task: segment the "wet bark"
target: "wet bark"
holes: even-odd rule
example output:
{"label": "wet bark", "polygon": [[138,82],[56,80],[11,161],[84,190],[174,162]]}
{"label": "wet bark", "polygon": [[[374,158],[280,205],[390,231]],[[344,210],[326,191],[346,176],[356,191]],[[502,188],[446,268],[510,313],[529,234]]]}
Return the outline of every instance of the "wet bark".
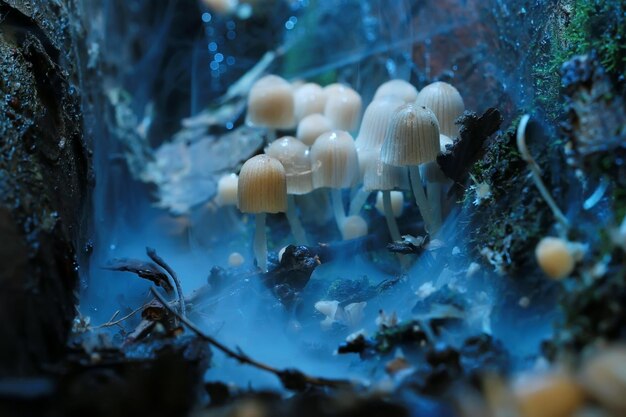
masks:
{"label": "wet bark", "polygon": [[79,72],[74,54],[75,49],[70,6],[67,1],[53,2],[42,0],[0,0],[0,139],[0,266],[0,360],[0,376],[33,374],[62,355],[74,315],[75,291],[78,281],[78,241],[86,223],[86,211],[92,180],[89,155],[84,141],[80,103]]}

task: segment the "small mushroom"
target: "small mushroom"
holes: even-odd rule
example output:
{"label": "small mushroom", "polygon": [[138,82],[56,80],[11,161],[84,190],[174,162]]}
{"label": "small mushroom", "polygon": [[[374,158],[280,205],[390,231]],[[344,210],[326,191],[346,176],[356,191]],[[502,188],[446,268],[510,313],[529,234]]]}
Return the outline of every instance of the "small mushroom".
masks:
{"label": "small mushroom", "polygon": [[583,245],[567,241],[563,239],[555,237],[544,237],[537,245],[535,251],[535,256],[540,267],[545,274],[549,277],[558,280],[562,279],[570,275],[574,270],[576,262],[582,258],[584,251]]}
{"label": "small mushroom", "polygon": [[583,405],[585,398],[584,392],[579,384],[570,376],[563,374],[550,373],[541,375],[529,375],[518,378],[513,387],[513,394],[522,417],[562,417],[571,416]]}
{"label": "small mushroom", "polygon": [[433,220],[430,206],[423,188],[419,168],[420,164],[434,161],[440,152],[439,133],[439,125],[436,117],[432,111],[425,107],[412,104],[408,104],[399,108],[394,115],[381,150],[380,160],[389,165],[408,167],[411,184],[418,208],[423,218],[427,231],[432,235],[437,232],[437,227]]}
{"label": "small mushroom", "polygon": [[378,99],[391,97],[400,99],[405,103],[412,103],[417,99],[418,91],[413,85],[406,81],[401,79],[392,79],[380,85],[376,91],[373,100],[378,100]]}
{"label": "small mushroom", "polygon": [[333,129],[352,131],[357,127],[359,122],[362,104],[361,96],[354,90],[348,86],[338,85],[334,85],[325,89],[326,101],[324,109],[324,114],[331,122]]}
{"label": "small mushroom", "polygon": [[294,94],[295,111],[294,111],[296,120],[300,121],[305,117],[314,114],[319,114],[323,113],[326,100],[326,96],[321,86],[314,83],[306,83],[296,88]]}
{"label": "small mushroom", "polygon": [[331,121],[327,117],[322,114],[312,114],[305,117],[298,124],[296,135],[296,138],[308,146],[312,146],[316,139],[322,134],[331,131],[332,129]]}
{"label": "small mushroom", "polygon": [[222,176],[218,181],[217,188],[217,192],[216,196],[215,201],[219,206],[225,206],[236,205],[237,203],[238,175],[233,173]]}
{"label": "small mushroom", "polygon": [[366,221],[361,216],[357,215],[353,215],[346,217],[341,227],[341,233],[344,240],[356,239],[367,235],[368,231],[368,226]]}
{"label": "small mushroom", "polygon": [[[397,109],[403,105],[403,101],[394,97],[389,97],[376,100],[369,104],[365,111],[355,144],[359,158],[360,177],[363,181],[366,171],[374,169],[379,159],[380,150],[383,143],[393,115]],[[362,186],[354,196],[350,204],[350,214],[355,215],[359,213],[369,197],[371,192],[364,190]]]}
{"label": "small mushroom", "polygon": [[[391,191],[390,196],[392,211],[394,217],[398,218],[402,215],[404,207],[404,193],[401,191]],[[385,215],[383,204],[383,193],[379,191],[376,196],[375,207],[379,214]]]}
{"label": "small mushroom", "polygon": [[313,188],[329,188],[337,226],[340,231],[346,216],[342,198],[341,189],[351,187],[356,181],[358,177],[358,158],[353,140],[350,134],[344,131],[336,130],[322,134],[311,147],[311,163],[313,175]]}
{"label": "small mushroom", "polygon": [[246,123],[251,126],[264,127],[268,129],[268,142],[274,141],[277,129],[286,129],[291,128],[295,125],[294,108],[295,107],[293,90],[290,84],[282,78],[274,75],[268,75],[259,79],[251,88],[248,98],[247,106]]}
{"label": "small mushroom", "polygon": [[256,215],[254,246],[254,251],[257,264],[263,272],[267,272],[267,242],[265,229],[266,213],[273,213],[284,212],[287,208],[287,190],[285,169],[278,160],[267,155],[258,155],[251,158],[244,163],[239,174],[238,197],[238,207],[244,213],[252,213]]}
{"label": "small mushroom", "polygon": [[287,209],[286,216],[297,244],[302,245],[308,244],[306,234],[296,211],[296,206],[294,195],[300,195],[310,193],[313,188],[310,153],[308,148],[305,144],[290,136],[286,136],[273,142],[265,149],[265,153],[281,162],[286,172],[287,190]]}
{"label": "small mushroom", "polygon": [[623,345],[617,345],[605,349],[599,352],[586,361],[581,372],[581,380],[583,385],[592,397],[603,405],[616,413],[615,415],[626,415],[626,397],[624,394],[626,391],[626,347]]}
{"label": "small mushroom", "polygon": [[462,115],[465,110],[465,106],[462,97],[456,88],[450,84],[445,82],[435,82],[423,88],[419,93],[415,102],[420,106],[424,106],[432,110],[436,117],[439,123],[440,133],[453,138],[458,136],[459,132],[459,128],[455,123],[456,119]]}

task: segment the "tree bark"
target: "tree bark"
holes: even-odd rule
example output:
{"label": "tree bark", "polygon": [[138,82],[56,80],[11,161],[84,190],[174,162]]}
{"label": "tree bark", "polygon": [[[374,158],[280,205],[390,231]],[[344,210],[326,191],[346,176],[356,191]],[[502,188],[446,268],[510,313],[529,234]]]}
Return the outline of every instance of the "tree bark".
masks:
{"label": "tree bark", "polygon": [[78,242],[88,223],[86,215],[93,178],[90,158],[84,141],[80,101],[79,62],[74,55],[75,48],[72,13],[67,1],[29,0],[0,0],[0,138],[0,274],[0,376],[33,374],[62,355],[74,316],[75,292],[78,281]]}

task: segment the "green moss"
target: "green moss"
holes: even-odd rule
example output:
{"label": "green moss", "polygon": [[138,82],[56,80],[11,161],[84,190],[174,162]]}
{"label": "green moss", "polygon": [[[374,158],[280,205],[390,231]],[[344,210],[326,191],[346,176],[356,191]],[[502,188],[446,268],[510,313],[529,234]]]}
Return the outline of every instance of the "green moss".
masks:
{"label": "green moss", "polygon": [[570,7],[569,18],[561,24],[554,24],[548,36],[548,48],[541,50],[534,72],[538,103],[547,111],[548,115],[554,118],[558,117],[561,111],[559,100],[560,77],[559,72],[561,65],[575,55],[582,54],[595,51],[606,70],[610,73],[616,75],[624,74],[626,70],[626,3],[620,0],[573,0]]}

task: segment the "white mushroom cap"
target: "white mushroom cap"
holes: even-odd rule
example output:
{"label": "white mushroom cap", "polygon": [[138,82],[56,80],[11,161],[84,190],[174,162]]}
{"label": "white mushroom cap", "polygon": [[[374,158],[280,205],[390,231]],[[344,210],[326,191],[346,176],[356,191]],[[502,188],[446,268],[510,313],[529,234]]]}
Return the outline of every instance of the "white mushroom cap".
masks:
{"label": "white mushroom cap", "polygon": [[296,195],[310,193],[313,189],[311,163],[309,149],[305,144],[290,136],[285,136],[274,141],[265,149],[265,153],[270,156],[277,159],[283,166],[286,172],[287,188],[287,193]]}
{"label": "white mushroom cap", "polygon": [[326,92],[326,101],[324,109],[324,114],[331,122],[334,129],[350,131],[354,130],[358,125],[360,117],[362,102],[360,95],[354,90],[346,86],[329,88]]}
{"label": "white mushroom cap", "polygon": [[367,223],[361,216],[357,215],[353,215],[347,217],[342,225],[341,233],[344,240],[356,239],[367,235],[368,231],[368,227]]}
{"label": "white mushroom cap", "polygon": [[362,178],[366,171],[376,164],[379,158],[380,149],[384,141],[393,116],[398,108],[404,104],[403,101],[397,98],[390,97],[376,100],[369,104],[365,111],[356,141],[355,143],[359,157],[359,162]]}
{"label": "white mushroom cap", "polygon": [[313,174],[313,184],[314,188],[330,187],[331,188],[350,188],[357,180],[359,171],[358,164],[358,159],[353,138],[348,132],[335,130],[323,134],[317,139],[311,148],[311,162]]}
{"label": "white mushroom cap", "polygon": [[211,11],[218,13],[224,14],[228,14],[234,12],[239,4],[239,0],[201,0]]}
{"label": "white mushroom cap", "polygon": [[326,100],[326,96],[321,86],[314,83],[307,83],[295,89],[294,93],[295,113],[296,120],[300,120],[309,115],[319,113],[323,113]]}
{"label": "white mushroom cap", "polygon": [[462,115],[465,110],[465,106],[462,97],[456,88],[449,84],[444,82],[436,82],[426,86],[419,93],[416,100],[416,104],[428,107],[434,112],[439,122],[441,133],[451,137],[457,137],[459,132],[458,126],[454,124],[455,120]]}
{"label": "white mushroom cap", "polygon": [[294,99],[292,87],[288,82],[280,77],[273,75],[268,75],[258,80],[251,88],[248,98],[246,124],[253,126],[266,127],[272,129],[279,129],[290,128],[295,125],[294,110]]}
{"label": "white mushroom cap", "polygon": [[[392,210],[394,217],[398,218],[402,215],[404,206],[404,193],[400,191],[391,191],[390,195]],[[378,191],[376,198],[375,207],[379,214],[384,215],[383,196],[381,191]]]}
{"label": "white mushroom cap", "polygon": [[267,155],[258,155],[251,158],[244,163],[239,174],[238,191],[238,206],[241,211],[245,213],[270,213],[285,212],[287,205],[287,198],[286,175],[285,170],[282,165],[278,160]]}
{"label": "white mushroom cap", "polygon": [[439,135],[439,127],[437,119],[433,112],[426,107],[413,104],[407,104],[398,109],[394,115],[381,150],[381,160],[388,164],[398,166],[413,166],[435,160],[440,150]]}
{"label": "white mushroom cap", "polygon": [[301,141],[308,146],[312,146],[316,139],[322,134],[332,130],[332,126],[330,120],[322,114],[312,114],[305,117],[298,124],[296,135],[297,139]]}
{"label": "white mushroom cap", "polygon": [[396,97],[407,103],[415,102],[418,95],[418,90],[413,85],[406,81],[401,79],[393,79],[381,84],[376,91],[374,96],[374,100],[389,97]]}
{"label": "white mushroom cap", "polygon": [[364,174],[363,187],[365,191],[387,190],[400,189],[409,189],[408,170],[404,167],[399,167],[383,163],[379,157],[375,164],[369,165]]}
{"label": "white mushroom cap", "polygon": [[218,181],[217,188],[216,203],[221,206],[233,205],[237,205],[238,176],[233,173],[222,176]]}

